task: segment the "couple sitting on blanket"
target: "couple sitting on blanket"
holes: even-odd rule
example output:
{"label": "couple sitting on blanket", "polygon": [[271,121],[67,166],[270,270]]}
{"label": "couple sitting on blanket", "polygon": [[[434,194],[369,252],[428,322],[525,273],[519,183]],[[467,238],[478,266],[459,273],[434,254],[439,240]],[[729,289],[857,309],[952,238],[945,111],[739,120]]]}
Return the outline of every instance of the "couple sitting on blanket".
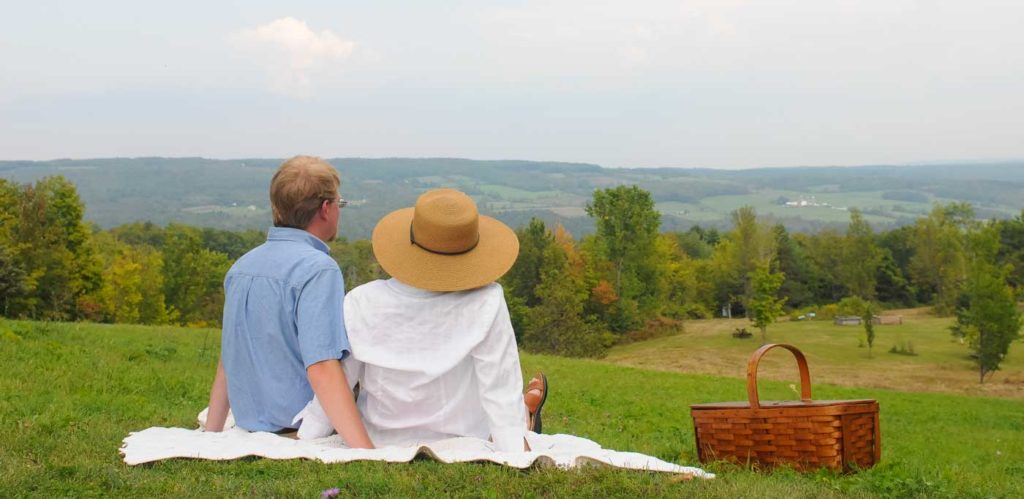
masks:
{"label": "couple sitting on blanket", "polygon": [[518,254],[518,241],[513,231],[495,219],[479,215],[473,199],[456,190],[438,189],[423,193],[414,206],[387,214],[373,230],[372,247],[378,262],[392,278],[365,283],[345,296],[342,273],[324,243],[336,237],[340,208],[348,204],[338,195],[339,177],[334,167],[317,158],[299,156],[282,163],[269,187],[274,221],[266,242],[240,258],[226,275],[221,359],[211,391],[206,431],[222,431],[230,407],[237,425],[249,431],[288,432],[297,429],[299,438],[321,438],[336,431],[349,447],[406,446],[453,437],[491,439],[497,451],[527,451],[526,431],[541,432],[540,410],[546,398],[547,380],[541,373],[531,380],[523,394],[519,355],[502,289],[494,281],[510,269]]}

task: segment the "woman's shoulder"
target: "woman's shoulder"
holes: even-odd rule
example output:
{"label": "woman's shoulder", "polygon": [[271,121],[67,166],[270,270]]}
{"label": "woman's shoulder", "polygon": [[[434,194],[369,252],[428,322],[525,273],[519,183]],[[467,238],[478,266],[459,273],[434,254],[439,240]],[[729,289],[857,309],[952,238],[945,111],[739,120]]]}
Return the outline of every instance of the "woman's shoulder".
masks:
{"label": "woman's shoulder", "polygon": [[504,296],[503,289],[500,284],[496,282],[493,282],[486,285],[463,292],[464,293],[471,296],[475,296],[487,299],[503,298]]}
{"label": "woman's shoulder", "polygon": [[367,300],[372,300],[388,292],[387,287],[387,281],[378,279],[370,282],[364,283],[355,287],[346,293],[345,298],[345,303]]}

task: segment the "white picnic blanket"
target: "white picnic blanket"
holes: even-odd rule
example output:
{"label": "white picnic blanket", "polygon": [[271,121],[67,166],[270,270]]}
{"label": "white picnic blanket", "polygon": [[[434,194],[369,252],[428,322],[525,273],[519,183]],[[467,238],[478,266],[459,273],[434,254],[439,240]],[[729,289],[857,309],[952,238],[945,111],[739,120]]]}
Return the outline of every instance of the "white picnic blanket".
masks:
{"label": "white picnic blanket", "polygon": [[586,465],[599,464],[619,468],[685,474],[695,477],[709,479],[716,476],[699,468],[682,466],[639,453],[609,450],[590,440],[572,435],[527,433],[527,440],[532,450],[528,452],[496,452],[491,442],[475,438],[454,438],[405,447],[388,447],[376,449],[349,449],[337,435],[315,440],[300,440],[265,432],[250,432],[234,427],[215,433],[196,429],[153,427],[128,435],[120,450],[126,464],[134,465],[174,458],[186,458],[216,460],[231,460],[249,456],[258,456],[271,459],[309,459],[329,463],[342,463],[364,460],[407,462],[422,454],[444,463],[454,463],[486,461],[522,469],[535,465],[554,466],[565,469]]}

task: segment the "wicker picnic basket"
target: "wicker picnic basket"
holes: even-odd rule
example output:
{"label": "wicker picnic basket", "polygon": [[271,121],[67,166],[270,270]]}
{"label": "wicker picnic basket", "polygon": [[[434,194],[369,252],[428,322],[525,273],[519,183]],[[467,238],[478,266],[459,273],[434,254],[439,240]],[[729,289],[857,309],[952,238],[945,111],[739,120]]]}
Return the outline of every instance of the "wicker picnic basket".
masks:
{"label": "wicker picnic basket", "polygon": [[[801,470],[824,468],[846,471],[871,467],[880,459],[881,441],[879,423],[879,404],[874,400],[854,400],[812,401],[809,372],[805,357],[796,347],[784,344],[766,344],[756,351],[748,362],[747,379],[748,401],[691,405],[691,409],[699,458],[703,462],[721,459],[762,467],[788,465]],[[757,370],[760,359],[770,350],[777,347],[788,349],[796,357],[800,372],[801,401],[759,401],[757,389]]]}

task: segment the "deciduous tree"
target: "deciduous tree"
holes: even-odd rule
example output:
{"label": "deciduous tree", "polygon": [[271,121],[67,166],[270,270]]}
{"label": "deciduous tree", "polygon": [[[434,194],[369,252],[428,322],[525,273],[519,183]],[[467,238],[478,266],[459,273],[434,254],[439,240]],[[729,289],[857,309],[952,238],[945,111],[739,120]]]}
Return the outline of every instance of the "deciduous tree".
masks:
{"label": "deciduous tree", "polygon": [[971,233],[969,260],[970,272],[959,296],[956,312],[956,323],[951,328],[953,335],[965,339],[973,353],[979,374],[979,382],[983,383],[986,377],[999,368],[1012,342],[1021,336],[1022,319],[1012,291],[1006,283],[1007,267],[995,264],[998,247],[998,228],[989,226]]}
{"label": "deciduous tree", "polygon": [[850,220],[845,237],[838,273],[849,294],[862,297],[867,300],[873,300],[876,294],[876,278],[882,255],[875,242],[875,237],[872,229],[858,209],[852,208],[850,212]]}
{"label": "deciduous tree", "polygon": [[782,314],[785,298],[778,298],[777,293],[784,280],[784,275],[780,273],[771,271],[770,267],[767,263],[758,266],[752,273],[750,279],[752,287],[752,296],[750,301],[751,319],[753,325],[761,330],[762,336],[762,344],[766,343],[766,328]]}
{"label": "deciduous tree", "polygon": [[638,326],[644,320],[658,312],[651,302],[641,299],[656,294],[657,276],[654,258],[656,241],[660,224],[660,214],[654,208],[654,203],[650,193],[634,185],[595,191],[593,199],[586,207],[586,211],[595,221],[596,231],[594,248],[600,257],[610,262],[613,274],[608,280],[614,285],[618,299],[612,306],[614,320],[610,324],[613,330],[622,332]]}
{"label": "deciduous tree", "polygon": [[574,273],[566,254],[560,245],[552,244],[545,249],[541,270],[541,279],[536,291],[539,301],[537,306],[529,308],[526,314],[526,327],[522,336],[524,347],[532,351],[575,357],[602,357],[615,339],[600,323],[585,315],[584,307],[588,292],[580,277]]}
{"label": "deciduous tree", "polygon": [[965,203],[951,203],[946,205],[937,205],[927,217],[916,220],[914,234],[914,253],[910,261],[910,269],[916,284],[929,294],[935,310],[939,315],[954,312],[960,287],[967,275],[966,249],[965,244],[967,232],[976,224],[971,206]]}

